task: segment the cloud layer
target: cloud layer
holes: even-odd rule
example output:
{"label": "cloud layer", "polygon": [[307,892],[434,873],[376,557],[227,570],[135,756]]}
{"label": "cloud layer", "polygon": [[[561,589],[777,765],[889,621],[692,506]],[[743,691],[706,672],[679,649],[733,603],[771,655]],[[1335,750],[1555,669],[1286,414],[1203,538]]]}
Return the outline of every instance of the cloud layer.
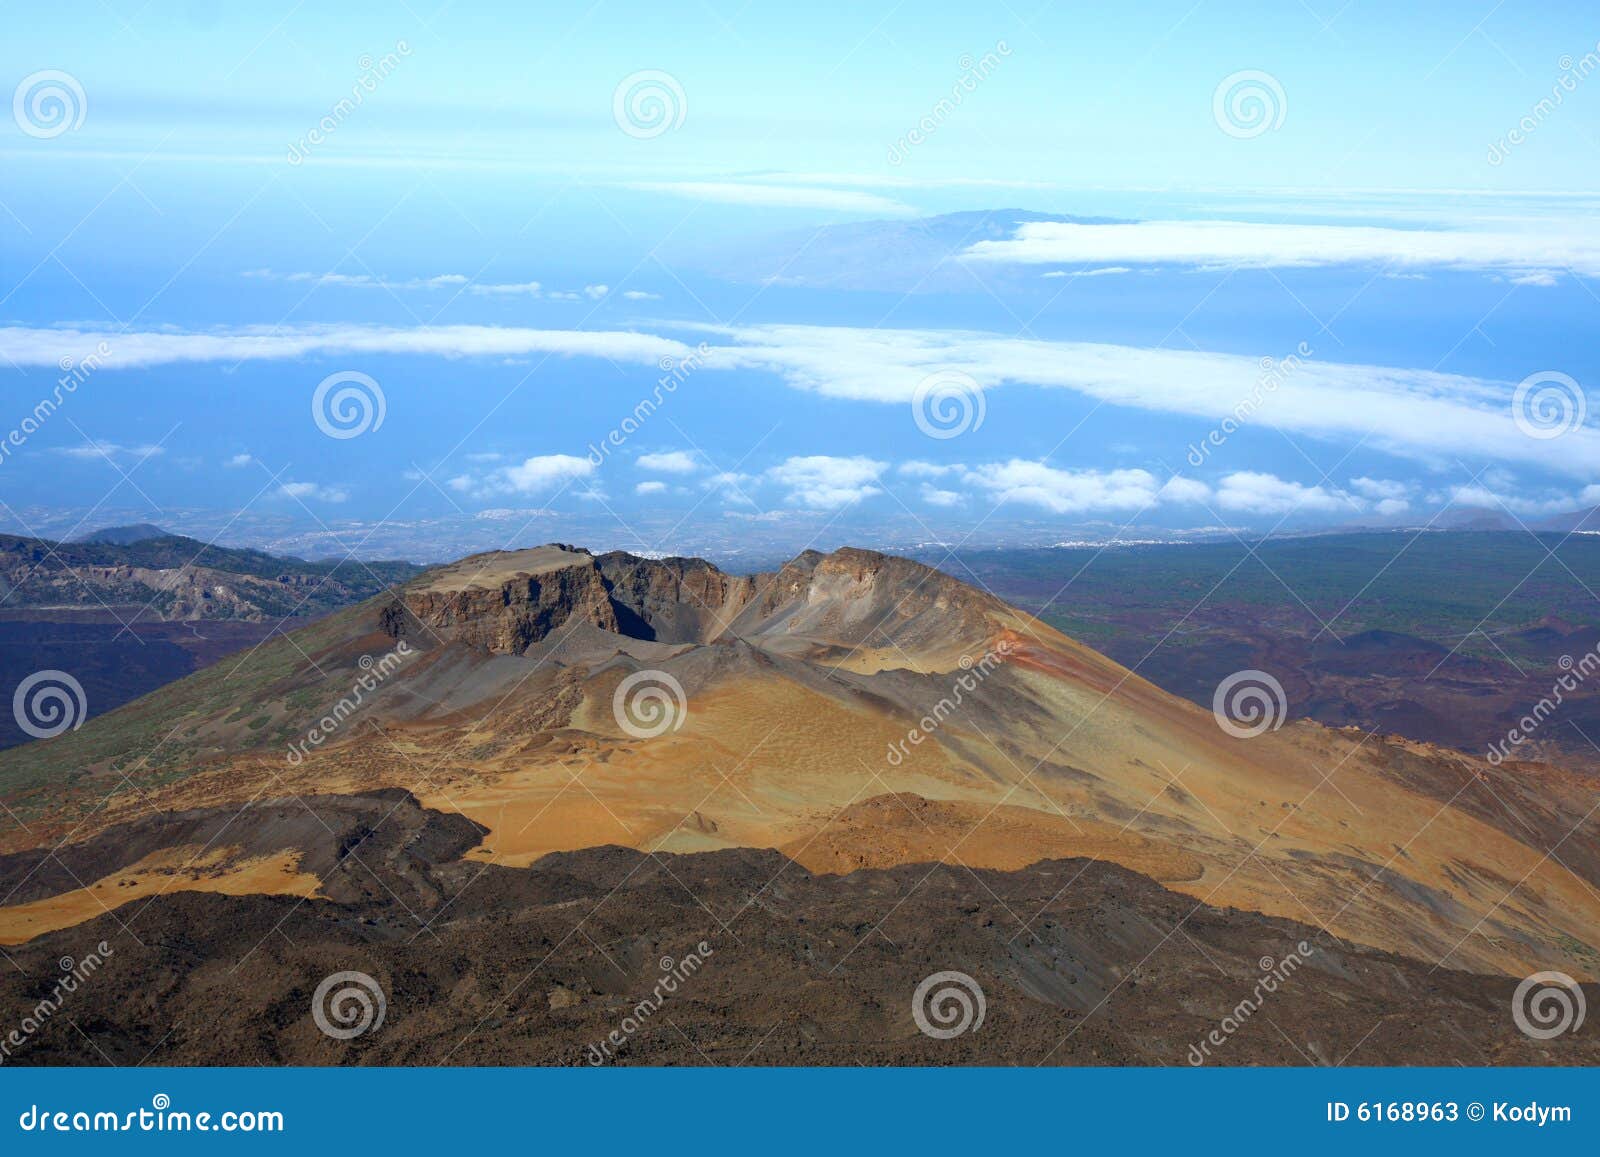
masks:
{"label": "cloud layer", "polygon": [[1600,239],[1586,228],[1494,231],[1478,230],[1399,229],[1385,227],[1209,221],[1150,221],[1113,224],[1023,223],[1011,239],[978,241],[964,252],[968,259],[992,262],[1089,265],[1156,264],[1267,268],[1370,264],[1404,269],[1441,268],[1536,272],[1534,284],[1546,284],[1550,270],[1567,269],[1586,277],[1600,276]]}

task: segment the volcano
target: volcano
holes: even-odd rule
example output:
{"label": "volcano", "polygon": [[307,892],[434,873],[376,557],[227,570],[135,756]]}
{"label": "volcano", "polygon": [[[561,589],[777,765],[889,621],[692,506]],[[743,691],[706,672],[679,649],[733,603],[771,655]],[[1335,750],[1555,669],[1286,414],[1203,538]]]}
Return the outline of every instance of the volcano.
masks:
{"label": "volcano", "polygon": [[734,576],[698,559],[653,559],[559,545],[466,557],[64,733],[0,756],[0,787],[17,823],[0,844],[0,943],[46,948],[89,921],[135,934],[182,911],[226,921],[227,904],[280,904],[284,913],[378,903],[427,932],[481,914],[503,876],[614,846],[678,868],[692,894],[694,865],[759,854],[807,879],[905,875],[957,871],[977,881],[1052,865],[1049,887],[1016,888],[1012,945],[1041,936],[1054,910],[1113,868],[1198,911],[1294,924],[1340,944],[1452,972],[1516,978],[1544,968],[1593,979],[1600,940],[1600,846],[1592,837],[1593,784],[1551,765],[1489,763],[1419,742],[1284,720],[1271,697],[1243,701],[1239,718],[1198,708],[979,589],[917,562],[857,549],[802,554],[771,574]]}

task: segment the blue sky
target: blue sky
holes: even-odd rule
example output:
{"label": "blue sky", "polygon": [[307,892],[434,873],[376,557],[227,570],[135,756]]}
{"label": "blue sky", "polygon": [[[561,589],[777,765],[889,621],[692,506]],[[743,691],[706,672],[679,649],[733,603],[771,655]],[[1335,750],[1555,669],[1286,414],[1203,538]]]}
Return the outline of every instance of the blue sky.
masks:
{"label": "blue sky", "polygon": [[[1090,16],[1055,5],[781,6],[525,5],[134,5],[111,0],[90,10],[16,13],[0,56],[0,87],[15,95],[0,132],[0,512],[6,529],[56,534],[134,516],[225,539],[448,551],[579,533],[664,549],[689,549],[749,527],[802,546],[822,527],[868,540],[890,525],[946,540],[1021,524],[1037,533],[1426,522],[1445,510],[1486,507],[1529,521],[1600,501],[1600,442],[1588,403],[1600,366],[1590,338],[1600,305],[1600,32],[1583,5],[1149,4]],[[312,409],[321,382],[365,392],[358,435]]]}

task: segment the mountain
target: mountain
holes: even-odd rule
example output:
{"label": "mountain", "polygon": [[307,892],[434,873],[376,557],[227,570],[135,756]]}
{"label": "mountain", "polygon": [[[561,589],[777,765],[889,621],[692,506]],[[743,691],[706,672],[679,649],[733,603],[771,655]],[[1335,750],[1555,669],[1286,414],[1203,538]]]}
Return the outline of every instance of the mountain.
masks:
{"label": "mountain", "polygon": [[[80,688],[78,721],[102,714],[220,660],[331,611],[351,605],[419,572],[417,567],[401,562],[310,563],[257,551],[223,548],[144,525],[103,529],[76,543],[0,535],[0,685],[8,696],[39,671],[66,671]],[[0,750],[26,742],[32,737],[14,711],[0,712]]]}
{"label": "mountain", "polygon": [[984,266],[981,283],[958,257],[978,241],[1010,239],[1021,225],[1030,222],[1116,223],[1116,219],[1061,216],[1018,209],[960,211],[926,218],[850,222],[777,234],[715,249],[700,247],[683,257],[691,265],[736,282],[850,290],[872,290],[904,293],[981,292],[985,284],[1016,282],[1038,288],[1051,286],[1039,272]]}
{"label": "mountain", "polygon": [[1533,529],[1565,534],[1574,533],[1600,533],[1600,507],[1590,507],[1584,509],[1548,516],[1531,523]]}
{"label": "mountain", "polygon": [[[43,960],[94,926],[139,936],[127,966],[198,985],[210,952],[231,956],[288,922],[330,972],[351,951],[403,972],[411,940],[470,958],[484,923],[530,920],[531,958],[567,975],[596,943],[650,959],[678,946],[650,934],[705,919],[731,969],[792,971],[826,988],[847,960],[858,998],[919,964],[870,934],[900,907],[949,934],[950,967],[990,970],[1016,999],[1043,1000],[1081,982],[1111,998],[1172,943],[1186,911],[1221,957],[1249,960],[1257,934],[1318,937],[1337,976],[1381,1015],[1412,1019],[1429,974],[1456,995],[1452,1021],[1495,1006],[1508,979],[1546,968],[1593,979],[1600,942],[1600,845],[1571,837],[1591,814],[1593,782],[1549,765],[1487,762],[1412,741],[1295,722],[1250,736],[1248,691],[1227,724],[988,594],[914,561],[854,549],[802,554],[772,573],[734,577],[699,559],[647,559],[558,545],[465,558],[264,645],[231,670],[209,668],[64,735],[0,755],[0,797],[20,824],[0,836],[0,938]],[[603,909],[642,866],[663,868],[667,893],[624,932]],[[976,904],[934,913],[912,897],[939,862]],[[182,1058],[260,1059],[265,1024],[231,1019],[238,1051],[196,1043]],[[275,948],[252,965],[252,991],[290,991],[299,968]],[[1187,998],[1176,980],[1138,992],[1174,1034]],[[1069,910],[1084,900],[1117,918],[1059,941]],[[439,1020],[440,1039],[470,1029],[449,1016],[501,1015],[488,991]],[[575,905],[587,938],[572,946],[554,931],[552,905]],[[121,1010],[133,1039],[166,1031],[149,1011]],[[199,953],[173,955],[167,927],[199,927]],[[1519,1038],[1497,1022],[1474,1038],[1497,1049]],[[1008,926],[972,940],[963,912]],[[762,937],[747,947],[741,922],[758,907]],[[1398,1055],[1422,1056],[1422,1038],[1406,1028]],[[438,1062],[446,1055],[420,1042],[408,1059]],[[506,973],[479,971],[480,983],[504,988]],[[624,991],[589,969],[595,992]]]}
{"label": "mountain", "polygon": [[347,605],[417,573],[420,568],[404,562],[307,562],[254,550],[220,547],[146,525],[106,529],[78,542],[69,543],[0,534],[0,612],[43,608],[55,612],[120,610],[122,622],[222,619],[259,622],[321,613]]}
{"label": "mountain", "polygon": [[76,538],[73,542],[89,544],[129,545],[150,539],[172,537],[168,532],[153,524],[142,523],[124,526],[105,527]]}

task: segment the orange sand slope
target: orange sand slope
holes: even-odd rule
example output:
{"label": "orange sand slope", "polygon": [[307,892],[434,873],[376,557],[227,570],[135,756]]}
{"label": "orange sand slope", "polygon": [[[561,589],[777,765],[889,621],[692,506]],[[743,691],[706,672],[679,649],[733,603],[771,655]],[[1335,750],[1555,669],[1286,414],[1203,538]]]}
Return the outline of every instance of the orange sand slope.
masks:
{"label": "orange sand slope", "polygon": [[[1287,917],[1434,964],[1513,974],[1554,967],[1583,978],[1600,975],[1600,854],[1588,785],[1553,768],[1495,768],[1456,753],[1298,723],[1247,740],[1230,736],[1204,711],[984,594],[917,564],[856,550],[801,557],[776,574],[737,580],[691,560],[647,560],[548,549],[475,557],[404,589],[390,606],[368,605],[300,633],[333,701],[356,673],[358,657],[397,634],[416,650],[347,725],[295,765],[264,752],[227,755],[194,774],[147,785],[148,800],[113,802],[84,827],[83,839],[147,808],[226,807],[257,794],[408,788],[429,808],[466,815],[489,831],[471,859],[519,867],[551,852],[610,843],[676,852],[740,846],[780,848],[812,870],[834,872],[934,860],[1010,870],[1043,858],[1086,856],[1117,862],[1207,902]],[[640,679],[665,689],[670,708],[646,734],[623,726],[616,699]],[[302,660],[274,709],[312,683]],[[315,888],[302,879],[270,891]],[[80,918],[100,908],[85,895]]]}

